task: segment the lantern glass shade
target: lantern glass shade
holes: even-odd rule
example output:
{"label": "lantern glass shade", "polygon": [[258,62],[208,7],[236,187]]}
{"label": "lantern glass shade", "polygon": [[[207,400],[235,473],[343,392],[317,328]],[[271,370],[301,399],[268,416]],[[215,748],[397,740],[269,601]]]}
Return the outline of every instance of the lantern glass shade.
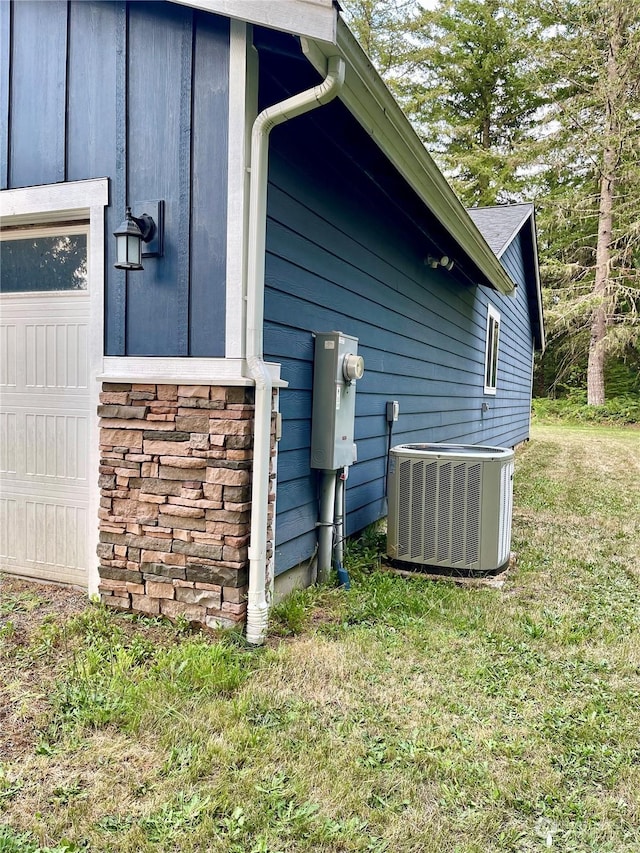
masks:
{"label": "lantern glass shade", "polygon": [[114,233],[116,240],[116,253],[117,259],[114,266],[119,269],[130,270],[142,270],[141,257],[141,246],[143,238],[142,232],[131,215],[130,209],[128,207],[126,218],[120,226]]}
{"label": "lantern glass shade", "polygon": [[[136,236],[128,235],[126,243],[126,260],[128,264],[141,265],[141,240]],[[123,245],[124,241],[122,241]]]}

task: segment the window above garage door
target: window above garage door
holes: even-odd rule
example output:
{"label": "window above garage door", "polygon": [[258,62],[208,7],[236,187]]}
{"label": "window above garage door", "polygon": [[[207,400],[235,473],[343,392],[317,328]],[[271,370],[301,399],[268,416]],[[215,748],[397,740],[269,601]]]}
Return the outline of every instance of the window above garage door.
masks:
{"label": "window above garage door", "polygon": [[87,253],[87,227],[75,223],[73,227],[59,228],[32,228],[3,232],[0,244],[0,293],[17,293],[59,291],[86,291],[88,286]]}

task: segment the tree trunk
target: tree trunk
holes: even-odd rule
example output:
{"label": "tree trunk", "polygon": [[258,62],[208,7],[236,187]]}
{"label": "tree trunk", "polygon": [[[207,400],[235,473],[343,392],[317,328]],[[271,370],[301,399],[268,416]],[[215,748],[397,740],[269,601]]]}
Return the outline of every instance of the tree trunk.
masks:
{"label": "tree trunk", "polygon": [[607,297],[611,241],[614,181],[611,170],[606,167],[607,159],[615,158],[615,154],[611,148],[607,147],[604,158],[606,171],[601,180],[595,276],[593,295],[598,301],[593,311],[591,321],[591,333],[589,345],[587,377],[587,401],[589,405],[603,405],[605,401],[604,370],[605,354],[605,344],[607,329]]}
{"label": "tree trunk", "polygon": [[596,305],[592,311],[587,374],[587,401],[589,405],[602,405],[605,401],[604,367],[607,324],[614,195],[618,157],[616,149],[616,141],[618,137],[617,110],[621,84],[617,60],[621,38],[622,20],[618,13],[614,25],[609,46],[607,66],[606,114],[604,131],[605,141],[603,155],[600,188],[595,278],[592,294],[596,299]]}
{"label": "tree trunk", "polygon": [[491,147],[491,117],[489,112],[487,109],[487,113],[484,115],[482,123],[481,140],[482,148],[489,151]]}

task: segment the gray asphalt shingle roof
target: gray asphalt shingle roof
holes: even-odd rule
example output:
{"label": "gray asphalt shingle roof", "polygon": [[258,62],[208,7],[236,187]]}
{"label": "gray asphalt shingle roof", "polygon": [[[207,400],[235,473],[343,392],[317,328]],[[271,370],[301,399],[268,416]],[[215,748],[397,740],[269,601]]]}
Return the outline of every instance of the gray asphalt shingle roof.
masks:
{"label": "gray asphalt shingle roof", "polygon": [[529,203],[477,208],[471,208],[467,211],[476,226],[496,256],[500,257],[527,219],[533,213],[533,204]]}

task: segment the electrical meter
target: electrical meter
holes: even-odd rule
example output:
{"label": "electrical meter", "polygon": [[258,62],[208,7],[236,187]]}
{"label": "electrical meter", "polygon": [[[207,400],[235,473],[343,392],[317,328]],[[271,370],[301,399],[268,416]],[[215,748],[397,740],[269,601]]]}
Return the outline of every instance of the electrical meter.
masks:
{"label": "electrical meter", "polygon": [[346,382],[350,383],[357,380],[361,379],[364,373],[364,359],[360,356],[350,353],[344,356],[342,365],[343,369],[343,376]]}
{"label": "electrical meter", "polygon": [[364,359],[357,354],[358,339],[340,332],[316,333],[315,347],[311,449],[311,468],[334,470],[351,465],[354,461],[354,433],[356,382],[364,376]]}

